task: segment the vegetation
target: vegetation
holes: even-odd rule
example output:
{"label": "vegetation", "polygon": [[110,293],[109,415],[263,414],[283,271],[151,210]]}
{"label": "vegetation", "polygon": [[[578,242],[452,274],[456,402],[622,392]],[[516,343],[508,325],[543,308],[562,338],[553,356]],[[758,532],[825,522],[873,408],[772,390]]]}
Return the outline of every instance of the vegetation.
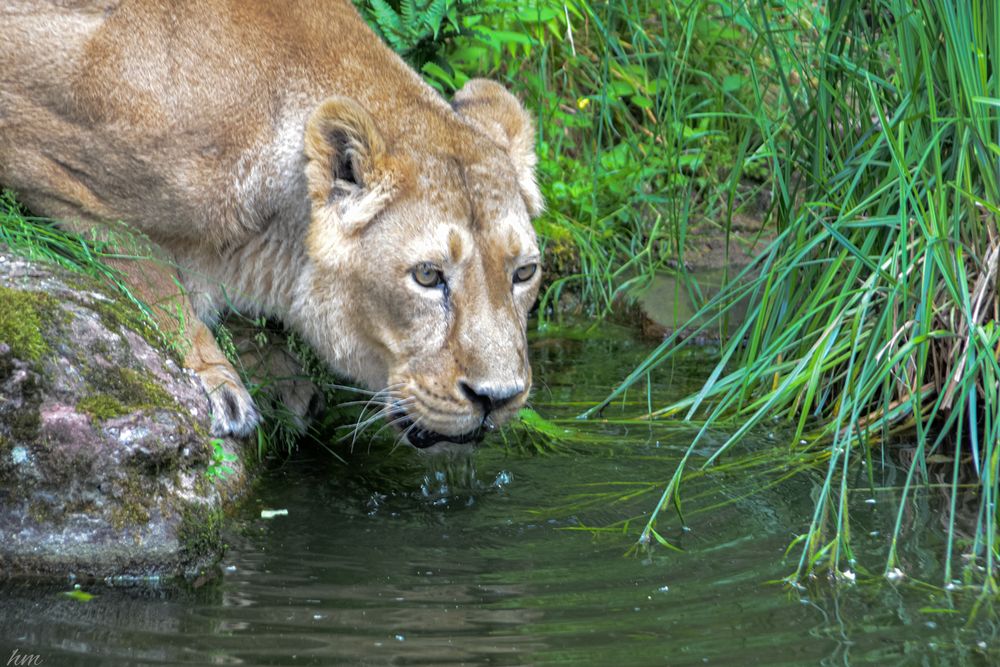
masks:
{"label": "vegetation", "polygon": [[[765,46],[780,87],[769,87],[756,57],[746,57],[755,97],[751,119],[757,129],[749,148],[770,160],[776,237],[745,272],[704,309],[706,324],[726,332],[725,317],[738,301],[750,299],[750,315],[726,337],[721,359],[702,390],[679,403],[651,411],[649,418],[703,419],[702,435],[718,423],[734,423],[729,437],[702,465],[710,465],[750,430],[778,420],[790,423],[792,448],[826,447],[827,465],[808,533],[802,536],[797,577],[826,565],[838,572],[853,568],[847,498],[858,461],[867,463],[868,485],[875,487],[874,464],[893,454],[883,449],[895,434],[913,434],[916,442],[884,573],[897,574],[896,548],[907,497],[936,474],[944,476],[951,503],[944,580],[958,575],[957,555],[962,555],[966,577],[981,566],[987,586],[994,588],[998,552],[996,502],[1000,464],[997,445],[1000,420],[996,274],[1000,84],[995,68],[1000,13],[994,5],[935,1],[885,2],[834,2],[809,41],[799,31],[779,28],[773,3],[748,3],[738,16],[753,43]],[[682,348],[686,343],[677,335],[670,337],[602,403],[587,413],[594,414]],[[678,500],[688,458],[703,445],[699,435],[671,480],[640,539],[662,539],[656,528],[661,511]],[[956,509],[966,483],[978,493],[979,511],[971,536],[958,539]]]}
{"label": "vegetation", "polygon": [[[704,224],[716,225],[729,241],[733,218],[764,195],[770,242],[717,297],[704,303],[694,333],[710,331],[724,340],[720,360],[702,390],[677,404],[649,410],[642,418],[699,420],[703,427],[672,478],[639,540],[666,542],[656,528],[671,505],[679,509],[681,483],[708,430],[729,424],[730,437],[701,463],[708,467],[750,431],[778,421],[789,424],[789,453],[824,449],[825,470],[808,532],[801,537],[796,579],[825,566],[838,573],[854,568],[847,497],[859,462],[866,465],[868,487],[876,487],[875,466],[895,455],[887,443],[903,434],[915,441],[884,573],[897,574],[896,546],[908,497],[937,477],[950,498],[944,580],[964,575],[996,587],[1000,413],[997,310],[1000,82],[997,72],[1000,11],[992,4],[937,0],[815,3],[790,0],[524,3],[449,4],[454,32],[422,69],[445,91],[473,75],[500,76],[533,107],[540,122],[540,171],[550,211],[538,224],[552,281],[542,298],[541,323],[571,304],[600,315],[655,271],[676,270],[698,300],[698,284],[685,273],[686,254],[698,246],[693,236]],[[695,337],[680,325],[589,417],[643,383]],[[980,506],[969,534],[956,530],[958,499],[971,486]],[[741,322],[732,313],[743,302],[751,309]]]}
{"label": "vegetation", "polygon": [[[680,514],[682,482],[730,451],[750,431],[778,424],[787,429],[789,458],[822,470],[808,531],[796,542],[796,580],[824,568],[840,575],[855,569],[848,498],[862,465],[869,490],[877,488],[877,466],[898,455],[890,443],[905,436],[912,443],[896,526],[883,573],[897,574],[896,546],[908,498],[933,483],[950,498],[944,581],[978,582],[995,591],[1000,544],[996,510],[1000,484],[1000,380],[997,273],[1000,266],[1000,72],[1000,11],[994,3],[946,0],[657,0],[571,1],[358,0],[360,8],[379,33],[446,95],[477,75],[503,79],[532,109],[539,123],[539,171],[549,210],[538,222],[549,278],[538,309],[542,328],[572,311],[603,317],[658,272],[671,272],[702,308],[691,327],[684,322],[604,400],[584,413],[592,417],[653,379],[661,368],[705,331],[723,341],[718,362],[701,391],[671,406],[633,407],[632,419],[682,419],[701,426],[639,537],[640,543],[662,542],[670,507]],[[0,202],[0,240],[28,254],[103,272],[102,247],[59,235],[46,222],[28,218],[8,196]],[[737,219],[755,219],[761,227],[759,250],[750,266],[726,277],[723,292],[708,300],[687,267],[704,233],[719,235],[728,251]],[[550,422],[525,412],[522,436],[508,439],[531,451],[548,451],[560,445]],[[278,411],[261,433],[262,445],[293,442],[296,425]],[[962,530],[959,508],[971,493],[979,509]],[[706,455],[709,431],[730,433]],[[294,339],[291,345],[315,374],[307,351]],[[749,303],[745,318],[734,312]]]}
{"label": "vegetation", "polygon": [[[752,108],[754,85],[767,86],[775,82],[750,80],[744,62],[749,42],[735,8],[719,2],[616,2],[606,3],[495,0],[485,3],[450,2],[441,26],[448,25],[448,37],[435,42],[438,52],[430,53],[424,40],[423,58],[410,61],[421,68],[431,82],[448,95],[475,75],[503,79],[533,110],[539,123],[539,172],[549,211],[537,224],[545,249],[550,288],[543,294],[540,315],[543,324],[570,303],[587,312],[607,315],[616,299],[657,271],[683,268],[686,230],[707,223],[725,234],[735,214],[764,188],[760,182],[741,178],[746,173],[765,174],[764,157],[754,153],[756,126],[746,110]],[[422,3],[401,2],[391,18],[384,2],[359,3],[373,24],[411,35],[426,24],[411,7]]]}

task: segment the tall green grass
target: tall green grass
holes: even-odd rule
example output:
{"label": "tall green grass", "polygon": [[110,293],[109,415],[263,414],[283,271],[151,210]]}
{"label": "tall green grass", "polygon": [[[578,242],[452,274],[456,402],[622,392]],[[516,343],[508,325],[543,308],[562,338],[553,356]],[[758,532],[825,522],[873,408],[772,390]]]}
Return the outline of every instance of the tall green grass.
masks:
{"label": "tall green grass", "polygon": [[[892,454],[885,445],[894,434],[912,436],[916,447],[904,483],[884,573],[898,575],[897,550],[908,500],[935,474],[947,478],[949,539],[943,557],[946,583],[964,573],[995,590],[998,558],[997,501],[1000,490],[1000,300],[996,284],[1000,249],[1000,11],[995,3],[946,0],[844,0],[828,3],[826,20],[811,48],[789,48],[800,39],[776,22],[772,2],[747,2],[743,15],[758,43],[767,45],[781,87],[754,86],[758,111],[752,112],[763,151],[769,156],[776,200],[776,237],[739,280],[732,281],[704,312],[711,327],[740,299],[750,298],[750,313],[726,340],[719,363],[699,393],[648,415],[704,420],[703,432],[722,423],[732,424],[732,435],[701,464],[711,465],[750,430],[779,419],[791,428],[791,447],[824,446],[830,454],[808,530],[799,541],[798,578],[826,566],[839,573],[854,567],[847,499],[856,465],[866,462],[869,486],[876,486],[872,470]],[[643,533],[643,540],[660,539],[656,527],[671,504],[679,501],[681,479],[702,439],[698,436],[674,474]],[[686,342],[675,336],[664,341],[591,415],[669,359]],[[980,507],[970,537],[959,540],[957,509],[964,482],[971,481]],[[753,81],[762,79],[753,60],[747,61]]]}

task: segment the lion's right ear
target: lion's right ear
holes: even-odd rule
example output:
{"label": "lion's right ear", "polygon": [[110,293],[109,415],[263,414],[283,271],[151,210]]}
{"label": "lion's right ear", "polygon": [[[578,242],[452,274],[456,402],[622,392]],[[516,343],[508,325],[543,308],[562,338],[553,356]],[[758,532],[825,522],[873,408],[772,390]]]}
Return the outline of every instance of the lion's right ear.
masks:
{"label": "lion's right ear", "polygon": [[544,202],[536,180],[535,169],[537,162],[534,125],[531,118],[517,98],[496,82],[480,79],[470,79],[453,97],[453,108],[506,150],[510,156],[516,171],[519,185],[529,213],[532,217],[538,216],[544,208]]}
{"label": "lion's right ear", "polygon": [[321,228],[333,224],[344,233],[353,234],[364,228],[385,206],[393,191],[393,180],[387,166],[385,143],[371,116],[355,101],[346,97],[332,96],[318,106],[307,121],[304,138],[304,149],[308,162],[305,170],[309,194],[312,201],[313,218],[321,222]]}

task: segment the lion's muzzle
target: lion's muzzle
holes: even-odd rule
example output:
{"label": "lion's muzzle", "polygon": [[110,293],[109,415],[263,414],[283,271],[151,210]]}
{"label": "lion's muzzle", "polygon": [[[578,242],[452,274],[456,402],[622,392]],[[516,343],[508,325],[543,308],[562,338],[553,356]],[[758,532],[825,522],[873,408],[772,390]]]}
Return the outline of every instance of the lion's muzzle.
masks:
{"label": "lion's muzzle", "polygon": [[475,413],[479,414],[479,422],[473,429],[457,434],[446,434],[421,425],[425,421],[420,417],[398,407],[388,420],[401,431],[406,441],[418,449],[426,449],[443,442],[461,445],[478,443],[483,439],[486,433],[495,430],[498,422],[502,422],[509,418],[513,408],[522,402],[526,392],[523,384],[514,384],[502,386],[479,386],[463,381],[458,384],[461,393]]}

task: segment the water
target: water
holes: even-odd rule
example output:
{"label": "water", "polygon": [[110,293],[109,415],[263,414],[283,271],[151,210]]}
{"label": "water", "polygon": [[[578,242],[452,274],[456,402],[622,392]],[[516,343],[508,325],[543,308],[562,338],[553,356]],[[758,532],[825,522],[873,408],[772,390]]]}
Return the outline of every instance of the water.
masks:
{"label": "water", "polygon": [[[577,424],[560,452],[542,455],[506,451],[498,442],[479,450],[473,461],[428,462],[408,450],[354,452],[343,465],[321,451],[307,451],[271,472],[236,515],[217,577],[193,582],[128,587],[84,586],[97,597],[83,603],[64,596],[68,582],[13,582],[0,587],[0,661],[32,655],[47,665],[594,665],[987,665],[1000,663],[996,627],[987,612],[968,623],[969,600],[949,597],[928,587],[874,583],[835,585],[821,578],[798,592],[779,583],[795,566],[781,555],[808,518],[816,475],[803,474],[756,494],[750,493],[773,476],[764,466],[725,470],[693,479],[683,490],[687,530],[671,515],[663,526],[665,536],[683,550],[625,554],[694,432],[684,425]],[[648,346],[614,335],[586,340],[539,338],[533,345],[537,381],[536,406],[546,416],[571,415],[602,394]],[[902,560],[908,574],[939,583],[942,533],[931,492],[912,503]],[[857,497],[853,527],[862,560],[878,573],[895,510],[892,497]],[[708,370],[706,356],[687,355],[660,376],[652,391],[656,403],[690,390]],[[780,443],[780,435],[763,432],[745,442],[743,451],[765,455]],[[261,510],[287,510],[287,514],[261,519]],[[646,394],[627,398],[644,404]]]}

